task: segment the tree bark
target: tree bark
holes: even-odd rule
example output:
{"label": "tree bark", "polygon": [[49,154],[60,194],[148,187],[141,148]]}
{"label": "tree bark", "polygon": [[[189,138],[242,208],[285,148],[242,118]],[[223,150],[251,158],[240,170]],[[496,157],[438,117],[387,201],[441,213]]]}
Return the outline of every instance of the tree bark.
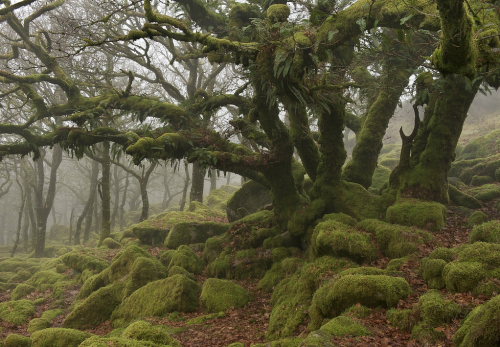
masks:
{"label": "tree bark", "polygon": [[205,174],[206,170],[200,166],[196,160],[193,164],[192,177],[192,181],[190,195],[190,202],[196,201],[202,203],[203,203],[204,181]]}
{"label": "tree bark", "polygon": [[110,178],[110,170],[111,166],[110,151],[110,145],[109,141],[103,141],[102,168],[102,177],[101,181],[102,197],[101,203],[102,207],[101,227],[99,235],[99,244],[100,246],[105,239],[110,237],[111,229],[111,202],[110,185],[111,187]]}
{"label": "tree bark", "polygon": [[98,180],[99,168],[99,163],[93,159],[92,164],[90,182],[89,197],[80,216],[79,217],[76,224],[76,229],[74,237],[74,245],[80,245],[80,240],[82,224],[84,220],[92,209],[96,197]]}

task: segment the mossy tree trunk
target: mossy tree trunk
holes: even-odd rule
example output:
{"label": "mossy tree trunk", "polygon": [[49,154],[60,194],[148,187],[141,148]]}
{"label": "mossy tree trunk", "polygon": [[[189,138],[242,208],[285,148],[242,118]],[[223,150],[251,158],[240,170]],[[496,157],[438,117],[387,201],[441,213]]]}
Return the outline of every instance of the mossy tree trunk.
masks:
{"label": "mossy tree trunk", "polygon": [[192,169],[192,174],[190,196],[190,202],[196,201],[202,203],[203,203],[204,182],[206,170],[199,165],[198,161],[194,161]]}
{"label": "mossy tree trunk", "polygon": [[149,168],[145,172],[143,168],[143,170],[141,178],[139,182],[140,184],[142,204],[141,216],[140,217],[140,222],[145,220],[148,219],[149,213],[149,199],[147,189],[148,182],[152,172],[153,172],[157,165],[156,161],[155,163],[151,163]]}
{"label": "mossy tree trunk", "polygon": [[357,183],[367,189],[371,186],[373,174],[377,166],[378,157],[383,145],[383,138],[389,123],[399,102],[400,97],[408,85],[412,70],[410,67],[410,62],[406,59],[392,56],[386,59],[384,66],[384,75],[376,98],[369,108],[361,130],[356,139],[356,144],[352,152],[352,159],[345,167],[341,178],[347,181]]}
{"label": "mossy tree trunk", "polygon": [[35,257],[38,258],[43,257],[44,253],[47,221],[55,199],[57,179],[57,171],[62,161],[62,149],[59,145],[53,146],[50,174],[46,197],[43,196],[44,190],[45,174],[43,156],[36,161],[37,173],[37,187],[35,192],[36,198],[36,208],[37,230],[35,252]]}
{"label": "mossy tree trunk", "polygon": [[115,165],[113,169],[113,196],[114,194],[113,201],[113,208],[111,216],[111,229],[114,230],[115,228],[116,222],[116,218],[118,214],[119,207],[120,189],[120,178],[118,172],[118,167]]}
{"label": "mossy tree trunk", "polygon": [[101,201],[102,211],[101,222],[101,226],[99,234],[99,244],[100,246],[105,239],[110,237],[111,229],[111,171],[110,145],[109,141],[104,141],[102,148],[102,170],[101,187],[102,191]]}
{"label": "mossy tree trunk", "polygon": [[433,95],[425,112],[424,120],[413,143],[409,160],[402,158],[401,163],[394,170],[391,176],[390,187],[398,190],[400,197],[404,197],[435,201],[447,204],[449,200],[447,175],[455,155],[455,151],[468,110],[479,87],[479,83],[472,84],[468,78],[457,74],[453,74],[443,77],[440,90]]}

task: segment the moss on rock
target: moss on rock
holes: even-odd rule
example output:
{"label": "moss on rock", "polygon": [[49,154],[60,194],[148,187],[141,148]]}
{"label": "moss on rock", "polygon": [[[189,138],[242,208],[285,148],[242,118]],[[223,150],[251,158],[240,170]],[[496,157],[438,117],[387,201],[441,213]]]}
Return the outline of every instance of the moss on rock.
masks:
{"label": "moss on rock", "polygon": [[327,323],[320,328],[321,331],[324,331],[333,336],[343,336],[347,334],[353,336],[359,336],[374,335],[371,331],[361,324],[355,320],[349,317],[344,316],[340,316],[332,319]]}
{"label": "moss on rock", "polygon": [[199,274],[203,271],[204,265],[203,260],[198,257],[190,247],[182,245],[174,252],[167,268],[170,269],[174,266],[179,266],[190,272],[195,274]]}
{"label": "moss on rock", "polygon": [[0,303],[0,319],[4,321],[8,322],[14,325],[22,325],[28,322],[28,318],[35,313],[35,309],[34,305],[31,301],[27,300],[16,300]]}
{"label": "moss on rock", "polygon": [[460,327],[453,337],[453,342],[456,347],[474,347],[497,346],[500,341],[500,326],[498,323],[500,320],[500,296],[497,296],[477,307],[471,312],[467,316],[463,321]]}
{"label": "moss on rock", "polygon": [[103,240],[103,246],[110,249],[118,249],[122,247],[122,245],[118,242],[111,238],[107,238]]}
{"label": "moss on rock", "polygon": [[389,207],[386,214],[386,220],[391,223],[409,226],[414,226],[433,231],[438,231],[446,225],[447,211],[445,206],[437,202],[421,201],[413,199],[403,199],[398,203]]}
{"label": "moss on rock", "polygon": [[358,227],[370,233],[374,234],[379,246],[381,252],[390,258],[399,258],[407,256],[417,251],[417,246],[428,242],[432,239],[432,235],[426,231],[419,229],[397,225],[393,225],[374,219],[368,219],[361,221],[358,225]]}
{"label": "moss on rock", "polygon": [[165,246],[174,249],[182,245],[186,245],[205,242],[208,238],[223,234],[228,230],[230,225],[226,223],[206,222],[181,222],[173,226],[165,240]]}
{"label": "moss on rock", "polygon": [[171,336],[169,332],[162,325],[153,326],[149,323],[144,321],[139,321],[131,324],[123,331],[121,337],[134,340],[141,341],[147,341],[163,345],[168,345],[172,347],[181,347],[181,344]]}
{"label": "moss on rock", "polygon": [[29,338],[22,335],[14,334],[10,333],[12,334],[7,335],[7,336],[4,341],[3,344],[4,347],[31,347],[32,345],[32,340]]}
{"label": "moss on rock", "polygon": [[10,299],[13,300],[18,300],[24,298],[29,294],[37,290],[36,289],[35,287],[31,285],[23,283],[21,283],[16,286],[16,288],[12,291]]}
{"label": "moss on rock", "polygon": [[311,319],[309,329],[314,330],[320,327],[324,318],[335,317],[341,314],[344,310],[353,305],[359,303],[365,306],[374,308],[380,306],[389,308],[395,306],[399,300],[405,298],[411,293],[411,289],[409,285],[403,278],[393,277],[382,275],[347,275],[334,279],[319,289],[314,295],[311,306],[309,309],[309,315]]}
{"label": "moss on rock", "polygon": [[171,267],[168,274],[168,277],[171,277],[178,274],[184,275],[193,280],[195,280],[195,276],[191,273],[185,269],[179,266],[175,265]]}
{"label": "moss on rock", "polygon": [[310,305],[310,302],[315,292],[325,279],[342,270],[357,265],[347,260],[328,257],[324,256],[311,263],[303,264],[299,270],[292,276],[283,280],[276,286],[271,299],[271,304],[273,308],[270,316],[269,327],[266,337],[270,339],[275,340],[281,337],[291,336],[299,325],[302,324],[307,317],[307,310]]}
{"label": "moss on rock", "polygon": [[66,328],[81,329],[83,328],[94,327],[110,318],[112,313],[121,303],[123,295],[123,283],[118,283],[103,287],[94,292],[82,302],[76,306],[70,314],[65,318],[63,325]]}
{"label": "moss on rock", "polygon": [[484,212],[480,211],[475,211],[467,220],[467,227],[473,227],[473,226],[482,224],[488,221],[489,219],[487,215]]}
{"label": "moss on rock", "polygon": [[120,327],[135,319],[139,319],[146,316],[159,316],[169,312],[179,311],[180,312],[191,312],[197,309],[198,304],[197,297],[200,290],[199,286],[193,281],[185,276],[179,274],[159,281],[151,282],[134,292],[131,296],[124,300],[111,316],[111,320],[114,327]]}
{"label": "moss on rock", "polygon": [[354,228],[337,221],[331,220],[321,222],[315,227],[313,237],[313,247],[314,251],[317,256],[328,255],[336,257],[346,257],[350,259],[361,263],[373,261],[377,256],[375,246],[371,243],[371,239],[369,234],[361,232]]}
{"label": "moss on rock", "polygon": [[239,308],[244,307],[247,303],[253,299],[249,292],[248,292],[242,287],[230,281],[213,278],[209,278],[204,282],[200,298],[200,304],[203,310],[211,313],[225,311],[231,307]]}
{"label": "moss on rock", "polygon": [[468,193],[473,196],[477,199],[484,202],[487,202],[500,197],[500,190],[497,185],[491,184],[485,184],[485,185],[468,190]]}
{"label": "moss on rock", "polygon": [[274,288],[285,276],[289,276],[296,272],[300,268],[304,262],[302,259],[296,258],[287,258],[280,262],[274,263],[270,270],[268,270],[264,276],[258,283],[258,288],[266,292],[272,292]]}
{"label": "moss on rock", "polygon": [[479,208],[481,207],[481,203],[474,197],[459,190],[452,185],[449,185],[448,192],[451,201],[457,205],[462,206],[473,209]]}
{"label": "moss on rock", "polygon": [[242,187],[234,193],[232,197],[227,202],[227,218],[229,222],[233,222],[246,216],[238,214],[238,208],[243,208],[251,214],[257,212],[260,207],[270,204],[271,200],[270,190],[255,181],[251,180],[242,185]]}
{"label": "moss on rock", "polygon": [[386,314],[387,319],[391,325],[396,327],[401,330],[406,332],[410,332],[417,323],[418,325],[419,317],[417,310],[407,309],[397,309],[391,308],[393,309],[388,310]]}
{"label": "moss on rock", "polygon": [[486,222],[482,224],[474,226],[469,235],[469,243],[473,243],[479,241],[491,243],[500,243],[500,220],[491,220],[493,221]]}
{"label": "moss on rock", "polygon": [[84,341],[92,335],[90,333],[72,329],[60,328],[47,328],[49,329],[40,330],[33,333],[31,337],[32,341],[32,347],[77,347]]}
{"label": "moss on rock", "polygon": [[35,318],[30,321],[28,325],[27,331],[31,334],[36,331],[46,329],[51,327],[51,322],[43,318]]}
{"label": "moss on rock", "polygon": [[420,313],[420,318],[424,323],[433,327],[437,327],[443,324],[450,322],[461,314],[461,306],[451,301],[444,300],[439,292],[435,289],[431,289],[419,298],[418,309]]}
{"label": "moss on rock", "polygon": [[94,270],[99,272],[103,270],[109,266],[108,262],[93,255],[88,255],[85,251],[81,250],[74,250],[74,251],[64,254],[61,258],[65,265],[78,271],[82,272],[85,270]]}

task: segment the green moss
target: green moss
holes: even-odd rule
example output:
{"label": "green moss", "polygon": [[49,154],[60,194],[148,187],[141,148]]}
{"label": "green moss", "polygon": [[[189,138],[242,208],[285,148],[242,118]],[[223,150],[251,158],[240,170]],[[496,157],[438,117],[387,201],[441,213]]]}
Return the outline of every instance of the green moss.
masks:
{"label": "green moss", "polygon": [[348,275],[386,275],[387,271],[382,269],[371,267],[356,267],[358,268],[353,268],[344,270],[339,272],[340,277],[341,276]]}
{"label": "green moss", "polygon": [[149,323],[144,321],[139,321],[131,324],[126,328],[122,334],[123,338],[131,339],[139,341],[149,341],[155,343],[164,345],[168,345],[172,347],[181,347],[181,344],[171,336],[169,332],[162,325],[153,326]]}
{"label": "green moss", "polygon": [[167,268],[170,269],[174,266],[179,266],[190,272],[195,274],[199,274],[203,271],[204,265],[203,260],[199,258],[193,250],[187,246],[182,245],[174,252]]}
{"label": "green moss", "polygon": [[373,335],[373,333],[365,327],[351,318],[344,316],[340,316],[335,318],[334,318],[320,328],[320,330],[324,331],[334,336],[343,336],[347,334],[354,336],[360,336]]}
{"label": "green moss", "polygon": [[174,249],[182,245],[186,245],[205,242],[208,238],[223,234],[229,229],[229,224],[210,222],[203,222],[197,223],[191,222],[177,223],[170,231],[165,241],[165,246]]}
{"label": "green moss", "polygon": [[330,214],[327,214],[323,216],[323,221],[326,221],[331,220],[339,222],[349,226],[355,227],[358,223],[358,221],[354,218],[350,216],[343,213],[334,213]]}
{"label": "green moss", "polygon": [[475,211],[467,220],[467,227],[473,227],[473,226],[482,224],[488,222],[489,218],[488,217],[484,212],[480,211]]}
{"label": "green moss", "polygon": [[446,262],[450,262],[455,259],[457,253],[457,249],[452,249],[444,247],[440,247],[436,248],[430,253],[429,258],[434,259],[441,259],[445,261]]}
{"label": "green moss", "polygon": [[124,297],[128,297],[136,290],[150,282],[154,281],[161,278],[165,277],[165,271],[156,259],[141,257],[135,260],[133,264],[132,268],[125,280]]}
{"label": "green moss", "polygon": [[162,264],[166,267],[168,267],[175,251],[176,250],[167,250],[169,251],[164,251],[159,254],[159,258]]}
{"label": "green moss", "polygon": [[107,238],[103,240],[103,246],[110,249],[118,249],[122,247],[122,245],[118,242],[114,240],[111,238]]}
{"label": "green moss", "polygon": [[169,345],[159,344],[147,341],[139,341],[122,338],[116,337],[101,337],[95,336],[86,340],[79,345],[79,347],[106,347],[110,346],[117,347],[169,347]]}
{"label": "green moss", "polygon": [[357,318],[365,318],[369,316],[371,312],[371,309],[365,306],[358,304],[352,306],[344,311],[343,315],[347,316],[351,316]]}
{"label": "green moss", "polygon": [[206,322],[213,319],[218,318],[222,318],[226,317],[225,313],[223,312],[217,312],[219,313],[214,313],[193,318],[187,321],[186,320],[186,325],[204,324]]}
{"label": "green moss", "polygon": [[440,289],[444,288],[446,284],[442,276],[442,272],[446,264],[445,260],[440,259],[422,258],[419,270],[420,275],[431,289]]}
{"label": "green moss", "polygon": [[302,259],[296,258],[288,258],[280,262],[275,263],[266,273],[262,279],[258,282],[258,288],[266,292],[272,292],[275,286],[287,275],[291,275],[297,271],[304,263]]}
{"label": "green moss", "polygon": [[311,319],[309,330],[316,330],[320,325],[324,318],[338,316],[347,308],[358,303],[373,308],[380,306],[389,308],[395,306],[400,299],[404,299],[411,293],[411,289],[408,283],[402,278],[393,277],[381,275],[345,275],[328,283],[320,288],[314,295],[311,306],[309,309],[309,315]]}
{"label": "green moss", "polygon": [[386,268],[387,271],[395,271],[400,270],[403,265],[408,261],[408,257],[405,257],[401,258],[391,259],[387,265]]}
{"label": "green moss", "polygon": [[168,277],[171,277],[178,274],[184,275],[193,280],[195,280],[195,276],[191,273],[185,269],[179,266],[175,265],[171,267],[168,274]]}
{"label": "green moss", "polygon": [[474,226],[469,235],[469,243],[473,243],[479,241],[491,243],[500,243],[500,221],[496,220],[491,220],[493,221],[486,222],[479,225]]}
{"label": "green moss", "polygon": [[20,335],[10,333],[5,339],[3,343],[3,347],[29,347],[32,345],[32,341],[30,338]]}
{"label": "green moss", "polygon": [[21,269],[17,271],[17,273],[20,277],[22,280],[26,280],[30,278],[32,275],[29,271],[24,269]]}
{"label": "green moss", "polygon": [[110,318],[112,313],[121,303],[123,295],[123,284],[119,283],[103,287],[94,292],[82,302],[76,306],[70,314],[65,318],[63,325],[66,328],[82,329],[83,328],[94,327],[100,324]]}
{"label": "green moss", "polygon": [[333,220],[328,220],[318,224],[314,230],[313,239],[313,247],[314,251],[318,256],[327,255],[339,257],[346,257],[358,262],[372,262],[377,256],[375,247],[371,242],[370,234],[360,232],[354,228]]}
{"label": "green moss", "polygon": [[275,4],[270,6],[267,10],[267,18],[273,23],[280,22],[286,22],[290,14],[290,8],[285,4]]}
{"label": "green moss", "polygon": [[500,189],[495,185],[491,184],[487,184],[480,187],[470,189],[468,192],[470,194],[480,201],[487,202],[497,198],[500,197]]}
{"label": "green moss", "polygon": [[41,316],[41,318],[46,320],[50,322],[55,318],[63,314],[64,312],[64,310],[60,309],[51,309],[53,310],[48,310],[43,312]]}
{"label": "green moss", "polygon": [[410,332],[417,323],[418,323],[419,319],[418,311],[409,309],[391,309],[387,311],[386,316],[391,325],[396,327],[401,330],[406,332]]}
{"label": "green moss", "polygon": [[204,311],[213,313],[216,312],[226,311],[230,307],[240,308],[245,306],[253,297],[242,287],[230,281],[212,278],[209,278],[204,282],[200,298],[200,305]]}
{"label": "green moss", "polygon": [[34,332],[40,330],[46,329],[51,327],[51,322],[43,318],[35,318],[30,321],[27,329],[28,333],[32,334]]}
{"label": "green moss", "polygon": [[432,239],[432,235],[425,231],[420,229],[401,226],[397,225],[393,225],[373,219],[367,219],[360,222],[357,226],[360,228],[375,235],[375,237],[379,245],[380,251],[385,255],[391,258],[399,258],[404,257],[417,251],[417,246],[428,242]]}
{"label": "green moss", "polygon": [[59,328],[50,328],[34,332],[31,337],[33,342],[33,347],[77,347],[85,340],[91,336],[89,333],[81,331],[71,329]]}
{"label": "green moss", "polygon": [[152,245],[163,244],[164,241],[167,234],[168,230],[164,228],[160,228],[153,226],[147,226],[133,225],[131,227],[133,235],[139,239],[141,244],[148,245]]}
{"label": "green moss", "polygon": [[436,327],[451,322],[461,314],[461,306],[451,301],[445,301],[437,290],[432,289],[419,298],[418,308],[420,313],[421,320],[426,324]]}
{"label": "green moss", "polygon": [[[224,185],[219,188],[212,191],[206,199],[205,202],[206,206],[215,209],[220,210],[225,212],[227,206],[227,202],[231,197],[239,188],[234,186]],[[231,11],[232,12],[235,6],[242,5],[249,5],[245,4],[236,4]]]}
{"label": "green moss", "polygon": [[16,300],[12,301],[0,303],[0,319],[4,321],[8,322],[14,325],[22,325],[28,322],[28,318],[35,313],[35,309],[34,305],[31,301],[27,300]]}
{"label": "green moss", "polygon": [[342,259],[338,259],[325,256],[317,259],[313,263],[303,264],[301,267],[292,277],[286,278],[277,285],[273,293],[271,300],[272,310],[269,323],[269,328],[266,336],[270,339],[277,339],[281,337],[291,336],[299,325],[302,324],[307,317],[307,311],[314,293],[321,284],[330,276],[342,270],[356,265],[349,261]]}
{"label": "green moss", "polygon": [[93,255],[89,255],[83,250],[75,250],[65,254],[61,258],[65,265],[78,271],[82,272],[85,270],[94,270],[99,272],[103,270],[109,266],[108,262]]}
{"label": "green moss", "polygon": [[391,223],[422,228],[433,231],[438,231],[446,225],[447,210],[445,206],[436,202],[432,202],[415,200],[408,200],[406,199],[392,206],[387,209],[386,220]]}
{"label": "green moss", "polygon": [[477,262],[452,262],[454,263],[449,263],[443,268],[442,275],[445,281],[446,288],[449,292],[454,293],[458,292],[465,293],[473,290],[481,280],[487,277],[487,272],[484,264]]}
{"label": "green moss", "polygon": [[195,311],[198,305],[197,296],[200,291],[197,283],[182,275],[175,275],[166,279],[153,282],[151,282],[134,292],[131,296],[124,300],[120,306],[113,313],[111,320],[114,327],[119,327],[124,325],[134,319],[139,319],[146,316],[160,316],[166,313],[175,311],[186,312],[190,312]]}
{"label": "green moss", "polygon": [[37,290],[34,286],[27,284],[19,283],[16,287],[12,292],[10,299],[13,300],[18,300],[24,298],[29,294]]}
{"label": "green moss", "polygon": [[211,277],[224,278],[233,278],[234,272],[232,266],[232,261],[231,250],[229,246],[228,249],[224,250],[215,260],[208,265],[206,270],[207,276]]}
{"label": "green moss", "polygon": [[261,250],[249,249],[236,252],[235,256],[231,259],[232,273],[233,277],[236,279],[261,278],[267,270],[271,267],[272,263],[271,257],[269,257],[269,253]]}
{"label": "green moss", "polygon": [[474,197],[459,190],[453,186],[449,185],[448,193],[449,193],[450,200],[454,203],[459,206],[463,206],[469,208],[475,209],[481,207],[481,203]]}
{"label": "green moss", "polygon": [[460,327],[453,337],[454,346],[461,347],[497,346],[500,339],[500,327],[498,323],[500,320],[500,296],[497,296],[477,307],[471,312],[467,316],[463,321]]}
{"label": "green moss", "polygon": [[8,258],[1,261],[0,262],[0,267],[2,270],[2,272],[17,272],[19,268],[26,269],[28,269],[34,266],[40,266],[40,260],[28,259],[16,257],[14,258]]}
{"label": "green moss", "polygon": [[378,191],[382,188],[389,182],[389,178],[391,173],[391,170],[383,165],[381,165],[376,167],[373,174],[372,179],[372,183],[370,187],[372,189],[376,191]]}
{"label": "green moss", "polygon": [[324,331],[318,330],[311,332],[304,340],[300,346],[303,347],[336,347],[338,346],[334,344],[330,341],[332,340],[332,336],[328,333]]}
{"label": "green moss", "polygon": [[424,323],[420,323],[415,326],[412,330],[412,338],[419,342],[420,344],[425,345],[435,345],[439,340],[443,340],[445,337],[444,333],[435,329],[432,327]]}
{"label": "green moss", "polygon": [[491,183],[495,182],[495,179],[489,176],[484,176],[474,175],[471,180],[470,185],[475,186],[480,186]]}

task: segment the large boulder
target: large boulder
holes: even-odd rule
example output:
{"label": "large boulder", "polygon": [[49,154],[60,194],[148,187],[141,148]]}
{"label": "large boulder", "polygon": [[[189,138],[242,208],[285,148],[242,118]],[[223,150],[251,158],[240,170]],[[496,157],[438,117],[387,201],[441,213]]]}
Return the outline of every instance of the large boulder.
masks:
{"label": "large boulder", "polygon": [[0,321],[4,321],[18,326],[27,323],[30,316],[35,313],[35,308],[33,302],[26,300],[16,300],[0,303]]}
{"label": "large boulder", "polygon": [[191,312],[197,309],[198,303],[197,297],[200,291],[200,289],[196,282],[183,275],[179,274],[162,280],[151,282],[134,292],[131,296],[124,300],[116,310],[112,313],[111,320],[114,327],[121,327],[133,320],[148,316],[160,316],[166,313],[177,311],[182,312]]}
{"label": "large boulder", "polygon": [[391,223],[407,226],[414,226],[433,231],[438,231],[446,225],[447,211],[445,206],[437,202],[421,201],[413,199],[402,199],[401,201],[392,206],[387,209],[386,220]]}
{"label": "large boulder", "polygon": [[165,240],[165,246],[174,249],[182,245],[186,245],[198,243],[204,243],[208,238],[223,234],[229,229],[230,225],[226,223],[206,222],[182,222],[175,225],[171,230]]}
{"label": "large boulder", "polygon": [[210,313],[215,313],[225,311],[231,307],[240,308],[245,306],[252,298],[251,294],[242,287],[230,281],[212,278],[209,278],[204,282],[200,298],[200,304],[203,310]]}
{"label": "large boulder", "polygon": [[255,212],[260,208],[271,203],[271,199],[270,190],[255,181],[251,180],[244,184],[239,190],[234,193],[227,203],[227,218],[229,222],[233,222]]}
{"label": "large boulder", "polygon": [[33,333],[31,337],[32,339],[32,347],[77,347],[85,340],[91,336],[90,333],[77,330],[62,328],[50,328],[48,329],[40,330]]}

